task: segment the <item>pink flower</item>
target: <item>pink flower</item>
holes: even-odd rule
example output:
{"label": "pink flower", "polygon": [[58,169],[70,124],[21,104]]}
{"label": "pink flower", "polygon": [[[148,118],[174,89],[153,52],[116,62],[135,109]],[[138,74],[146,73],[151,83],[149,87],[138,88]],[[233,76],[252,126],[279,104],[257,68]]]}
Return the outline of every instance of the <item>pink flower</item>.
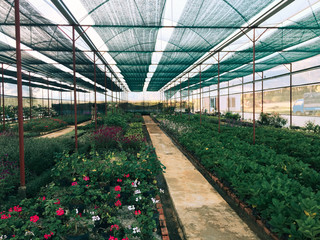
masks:
{"label": "pink flower", "polygon": [[58,201],[53,204],[60,204],[60,200],[58,199],[56,200]]}
{"label": "pink flower", "polygon": [[44,237],[45,239],[49,239],[51,236],[50,234],[45,234]]}
{"label": "pink flower", "polygon": [[131,176],[128,174],[124,174],[124,177],[129,178]]}
{"label": "pink flower", "polygon": [[109,240],[117,240],[119,239],[112,236],[111,237],[110,235]]}
{"label": "pink flower", "polygon": [[44,196],[41,198],[39,199],[42,199],[43,201],[46,200],[46,197]]}
{"label": "pink flower", "polygon": [[121,206],[122,205],[120,200],[118,200],[115,204],[115,206]]}
{"label": "pink flower", "polygon": [[19,205],[15,206],[14,207],[14,211],[17,212],[21,212],[22,211],[22,207],[19,207]]}
{"label": "pink flower", "polygon": [[120,194],[117,194],[116,198],[120,198]]}
{"label": "pink flower", "polygon": [[10,213],[9,215],[2,214],[4,215],[1,215],[1,219],[7,219],[11,217]]}
{"label": "pink flower", "polygon": [[99,207],[100,206],[95,205],[94,209],[98,209]]}
{"label": "pink flower", "polygon": [[111,225],[110,231],[112,231],[114,229],[119,230],[119,226],[115,224],[113,225]]}
{"label": "pink flower", "polygon": [[115,189],[115,191],[121,191],[121,187],[120,186],[116,186]]}
{"label": "pink flower", "polygon": [[36,215],[32,216],[30,218],[31,223],[32,222],[37,222],[39,219],[40,218]]}
{"label": "pink flower", "polygon": [[135,215],[140,215],[141,213],[141,211],[139,210],[137,211],[135,211]]}
{"label": "pink flower", "polygon": [[58,216],[60,216],[64,214],[64,210],[61,208],[59,208],[56,212]]}
{"label": "pink flower", "polygon": [[13,211],[11,207],[8,211],[11,212]]}
{"label": "pink flower", "polygon": [[70,185],[74,186],[79,184],[76,182],[71,182],[73,183]]}
{"label": "pink flower", "polygon": [[85,176],[83,178],[84,181],[89,181],[89,177]]}
{"label": "pink flower", "polygon": [[127,236],[126,238],[121,239],[123,240],[129,240]]}
{"label": "pink flower", "polygon": [[117,182],[122,182],[122,179],[117,179]]}

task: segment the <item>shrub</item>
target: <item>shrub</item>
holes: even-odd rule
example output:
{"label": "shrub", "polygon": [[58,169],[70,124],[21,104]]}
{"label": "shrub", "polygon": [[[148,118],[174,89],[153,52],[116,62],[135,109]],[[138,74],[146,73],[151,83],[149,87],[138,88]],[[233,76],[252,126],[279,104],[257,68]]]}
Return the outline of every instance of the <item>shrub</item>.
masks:
{"label": "shrub", "polygon": [[236,120],[236,121],[240,120],[241,116],[237,113],[234,113],[234,114],[231,112],[225,112],[227,113],[223,116],[227,119]]}
{"label": "shrub", "polygon": [[267,125],[272,126],[277,128],[281,128],[287,124],[287,120],[281,117],[280,116],[278,113],[261,113],[259,118],[258,123],[262,125]]}

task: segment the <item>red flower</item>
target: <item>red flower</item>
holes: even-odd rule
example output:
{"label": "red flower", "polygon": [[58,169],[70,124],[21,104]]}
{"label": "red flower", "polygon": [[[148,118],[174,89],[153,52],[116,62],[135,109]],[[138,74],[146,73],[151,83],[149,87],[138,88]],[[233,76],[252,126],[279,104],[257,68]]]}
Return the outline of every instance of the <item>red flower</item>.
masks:
{"label": "red flower", "polygon": [[70,185],[74,186],[79,184],[76,182],[71,182],[73,183]]}
{"label": "red flower", "polygon": [[119,239],[112,236],[111,237],[110,235],[109,240],[117,240]]}
{"label": "red flower", "polygon": [[11,207],[8,211],[11,212],[13,211]]}
{"label": "red flower", "polygon": [[120,200],[118,200],[115,204],[115,206],[121,206],[122,205]]}
{"label": "red flower", "polygon": [[124,177],[129,178],[131,176],[128,174],[124,174]]}
{"label": "red flower", "polygon": [[6,215],[5,214],[1,215],[1,219],[7,219],[11,217],[11,215],[10,214]]}
{"label": "red flower", "polygon": [[53,204],[60,204],[60,200],[58,199],[57,198],[58,201]]}
{"label": "red flower", "polygon": [[120,186],[116,186],[115,189],[115,191],[121,191],[121,187]]}
{"label": "red flower", "polygon": [[60,216],[64,214],[64,210],[61,208],[59,208],[56,212],[58,216]]}
{"label": "red flower", "polygon": [[116,198],[120,198],[120,194],[119,193],[116,197]]}
{"label": "red flower", "polygon": [[88,181],[89,179],[89,177],[85,176],[83,178],[84,181]]}
{"label": "red flower", "polygon": [[110,231],[112,231],[114,229],[119,230],[119,226],[115,224],[113,225],[111,225]]}
{"label": "red flower", "polygon": [[123,240],[129,240],[127,236],[126,238],[121,239]]}
{"label": "red flower", "polygon": [[37,222],[39,219],[40,218],[36,215],[32,216],[30,218],[31,223],[32,222]]}
{"label": "red flower", "polygon": [[17,212],[21,212],[22,211],[22,207],[19,207],[19,205],[15,206],[14,207],[14,211]]}
{"label": "red flower", "polygon": [[136,212],[135,210],[135,215],[140,215],[141,213],[140,209],[139,211],[138,209]]}
{"label": "red flower", "polygon": [[117,182],[122,182],[122,179],[117,179]]}
{"label": "red flower", "polygon": [[42,201],[46,200],[46,197],[45,196],[38,198],[40,199],[44,200]]}

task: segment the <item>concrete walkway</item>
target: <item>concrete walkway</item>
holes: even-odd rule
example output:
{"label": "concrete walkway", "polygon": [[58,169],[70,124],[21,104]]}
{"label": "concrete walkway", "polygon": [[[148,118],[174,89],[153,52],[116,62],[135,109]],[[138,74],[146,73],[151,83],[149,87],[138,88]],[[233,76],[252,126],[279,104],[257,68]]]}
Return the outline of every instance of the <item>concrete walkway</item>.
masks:
{"label": "concrete walkway", "polygon": [[[48,134],[42,136],[39,138],[54,138],[59,137],[68,133],[74,130],[74,126],[72,125],[64,129]],[[91,121],[91,120],[84,122],[80,124],[77,125],[79,126],[84,126],[92,122]]]}
{"label": "concrete walkway", "polygon": [[194,167],[191,163],[172,142],[170,138],[166,136],[153,120],[148,116],[143,116],[154,147],[156,148],[156,153],[160,160],[166,167],[164,175],[167,183],[169,192],[181,223],[187,239],[198,240],[257,240],[259,239],[224,200],[198,171]]}

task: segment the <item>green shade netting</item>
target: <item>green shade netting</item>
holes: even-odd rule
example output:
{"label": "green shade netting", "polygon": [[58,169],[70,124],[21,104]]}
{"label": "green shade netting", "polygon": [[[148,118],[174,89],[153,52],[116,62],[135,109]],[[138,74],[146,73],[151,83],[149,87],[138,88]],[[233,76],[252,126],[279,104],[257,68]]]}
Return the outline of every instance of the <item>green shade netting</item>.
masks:
{"label": "green shade netting", "polygon": [[[95,29],[110,50],[110,54],[116,62],[119,69],[126,80],[131,91],[142,91],[145,79],[147,77],[148,67],[151,63],[152,52],[154,51],[158,32],[158,28],[132,28],[128,27],[114,28],[111,26],[106,28],[95,27]],[[111,1],[89,0],[81,0],[89,14],[97,25],[111,25],[134,26],[132,25],[146,26],[161,25],[163,10],[164,10],[165,0],[143,0],[139,1],[131,0],[126,1],[116,0]],[[138,73],[134,76],[126,74],[127,70]],[[131,65],[130,69],[121,65]],[[140,66],[146,66],[144,69]]]}
{"label": "green shade netting", "polygon": [[[316,18],[315,16],[320,16],[320,10],[317,10],[300,19],[299,21],[293,22],[286,27],[275,30],[268,30],[273,32],[256,43],[255,56],[256,61],[255,72],[262,72],[282,64],[286,64],[306,59],[318,55],[320,52],[320,26],[319,28],[320,18]],[[253,56],[253,48],[250,47],[244,50],[234,53],[229,57],[221,61],[220,66],[220,73],[228,80],[219,80],[222,81],[228,81],[237,78],[247,76],[253,73],[253,68],[252,64]],[[208,70],[201,73],[201,81],[205,81],[213,77],[202,86],[208,86],[217,83],[218,65],[214,63]],[[191,88],[196,89],[200,88],[199,80],[199,74],[190,79],[190,85],[197,84]],[[188,83],[183,81],[181,88],[188,87]],[[306,29],[301,29],[302,26]]]}
{"label": "green shade netting", "polygon": [[[21,26],[21,43],[37,51],[59,63],[67,67],[72,71],[72,65],[73,61],[72,52],[72,41],[56,26],[44,26],[49,25],[53,23],[38,12],[37,12],[29,2],[25,0],[20,0],[20,20],[22,24],[33,24],[36,26]],[[2,0],[0,6],[0,31],[14,39],[15,37],[15,27],[3,25],[3,24],[14,23],[14,0]],[[38,59],[30,56],[27,52],[22,52],[22,58],[23,66],[32,65],[32,72],[42,72],[48,76],[52,76],[52,73],[45,63]],[[76,54],[76,64],[85,64],[91,66],[93,69],[93,63],[84,53],[77,49]],[[15,58],[15,53],[14,49],[1,46],[0,44],[0,51],[11,50],[5,53],[7,57]],[[93,90],[94,86],[80,79],[77,79],[78,84],[91,90]],[[107,78],[108,86],[116,91],[121,91],[121,89]],[[59,80],[73,82],[73,78],[68,78],[66,79],[62,78]],[[104,87],[104,78],[96,81],[99,82],[103,82]],[[100,92],[104,91],[104,89],[99,89]],[[0,58],[4,60],[1,56],[4,53],[1,53]],[[58,70],[56,72],[62,72],[64,71]],[[7,61],[5,62],[12,63]]]}
{"label": "green shade netting", "polygon": [[[178,22],[178,26],[199,26],[199,28],[185,29],[183,28],[175,29],[167,46],[165,51],[208,51],[221,42],[236,30],[232,29],[222,28],[217,29],[201,28],[201,26],[225,26],[240,27],[256,15],[264,8],[275,0],[259,0],[255,1],[247,0],[235,0],[231,1],[211,0],[189,0]],[[181,59],[181,54],[179,53],[165,52],[160,62],[163,65],[184,61],[188,66],[182,66],[174,69],[182,72],[191,65],[203,55],[203,53],[193,53],[186,59]],[[161,77],[159,77],[155,74],[150,83],[148,89],[150,91],[157,91],[170,81]],[[156,72],[167,72],[166,66],[159,66]]]}

